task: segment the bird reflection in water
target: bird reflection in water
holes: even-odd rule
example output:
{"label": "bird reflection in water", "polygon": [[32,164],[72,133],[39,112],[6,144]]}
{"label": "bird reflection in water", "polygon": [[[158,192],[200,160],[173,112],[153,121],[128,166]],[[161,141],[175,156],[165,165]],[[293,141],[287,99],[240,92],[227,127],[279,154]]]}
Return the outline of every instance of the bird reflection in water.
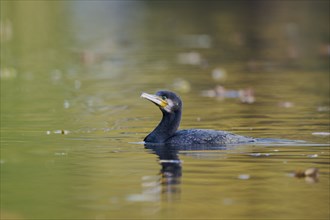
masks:
{"label": "bird reflection in water", "polygon": [[[159,201],[161,197],[164,200],[171,201],[180,199],[181,188],[182,166],[183,161],[179,157],[179,151],[183,151],[187,155],[196,155],[196,152],[214,151],[223,150],[227,149],[227,145],[209,145],[211,146],[203,145],[190,145],[182,146],[166,144],[155,144],[145,143],[145,148],[151,150],[151,153],[156,154],[159,160],[158,161],[161,166],[160,173],[160,180],[156,182],[157,188],[159,187],[162,189],[156,190],[150,190],[154,192],[156,191],[157,195],[153,193],[153,201]],[[195,152],[191,154],[188,152]],[[157,194],[161,192],[161,195]],[[154,186],[154,184],[149,184]]]}
{"label": "bird reflection in water", "polygon": [[167,196],[167,200],[171,200],[178,197],[173,197],[173,195],[179,195],[181,191],[180,192],[180,187],[182,172],[182,162],[179,158],[178,153],[178,149],[172,146],[162,145],[145,144],[145,148],[153,151],[151,152],[159,156],[159,162],[161,166],[160,175],[161,177],[162,193]]}

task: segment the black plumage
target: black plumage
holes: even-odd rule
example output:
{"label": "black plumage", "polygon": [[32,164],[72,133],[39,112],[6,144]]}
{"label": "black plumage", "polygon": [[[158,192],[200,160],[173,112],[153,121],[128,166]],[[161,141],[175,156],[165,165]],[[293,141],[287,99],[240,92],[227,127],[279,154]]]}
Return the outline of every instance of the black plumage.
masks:
{"label": "black plumage", "polygon": [[182,102],[180,98],[174,93],[169,91],[159,91],[154,95],[144,93],[140,96],[147,99],[154,103],[159,107],[163,114],[162,119],[156,128],[148,135],[144,139],[145,143],[155,143],[177,145],[197,145],[201,144],[208,145],[217,145],[234,144],[256,142],[256,139],[239,135],[236,135],[228,132],[206,129],[196,129],[178,130],[180,124],[182,112]]}

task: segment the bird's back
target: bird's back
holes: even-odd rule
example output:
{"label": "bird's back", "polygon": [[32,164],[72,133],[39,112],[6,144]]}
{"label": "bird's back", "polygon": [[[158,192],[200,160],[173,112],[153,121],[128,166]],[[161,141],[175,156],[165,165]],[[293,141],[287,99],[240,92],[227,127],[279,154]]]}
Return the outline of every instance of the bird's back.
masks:
{"label": "bird's back", "polygon": [[249,137],[245,137],[240,135],[236,135],[228,132],[222,131],[213,130],[205,129],[190,129],[186,130],[180,130],[176,132],[173,136],[166,140],[166,143],[173,145],[185,145],[208,144],[219,144],[217,145],[226,144],[235,144],[253,142],[256,140],[254,139]]}

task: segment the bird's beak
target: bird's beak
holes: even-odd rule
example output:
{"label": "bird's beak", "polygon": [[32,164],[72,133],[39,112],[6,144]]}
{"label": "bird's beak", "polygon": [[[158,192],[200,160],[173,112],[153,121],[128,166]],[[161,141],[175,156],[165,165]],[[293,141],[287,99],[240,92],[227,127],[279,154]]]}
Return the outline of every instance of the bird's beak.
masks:
{"label": "bird's beak", "polygon": [[163,98],[159,96],[146,93],[142,93],[141,96],[141,97],[146,99],[150,101],[163,108],[165,108],[168,104],[168,102],[167,101],[162,99]]}

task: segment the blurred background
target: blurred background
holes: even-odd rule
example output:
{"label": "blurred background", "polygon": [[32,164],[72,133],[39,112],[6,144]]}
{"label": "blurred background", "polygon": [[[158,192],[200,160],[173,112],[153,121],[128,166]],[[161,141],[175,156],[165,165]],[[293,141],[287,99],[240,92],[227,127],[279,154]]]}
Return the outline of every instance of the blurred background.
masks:
{"label": "blurred background", "polygon": [[[71,218],[188,218],[192,217],[209,218],[268,218],[272,217],[301,218],[327,218],[329,214],[329,150],[329,58],[330,54],[329,31],[329,0],[265,1],[142,1],[47,1],[1,0],[0,34],[1,52],[1,214],[4,219]],[[161,89],[173,90],[182,97],[184,104],[182,128],[197,127],[231,131],[243,135],[303,140],[320,146],[290,146],[279,150],[276,145],[255,150],[252,146],[241,149],[194,155],[188,153],[178,154],[185,162],[182,183],[176,180],[174,189],[160,181],[160,169],[155,152],[149,152],[139,143],[155,127],[161,116],[159,111],[152,104],[139,98],[142,92],[153,93]],[[291,170],[318,167],[323,180],[312,186],[287,175]],[[201,167],[213,169],[204,171]],[[255,160],[260,160],[256,168]]]}

